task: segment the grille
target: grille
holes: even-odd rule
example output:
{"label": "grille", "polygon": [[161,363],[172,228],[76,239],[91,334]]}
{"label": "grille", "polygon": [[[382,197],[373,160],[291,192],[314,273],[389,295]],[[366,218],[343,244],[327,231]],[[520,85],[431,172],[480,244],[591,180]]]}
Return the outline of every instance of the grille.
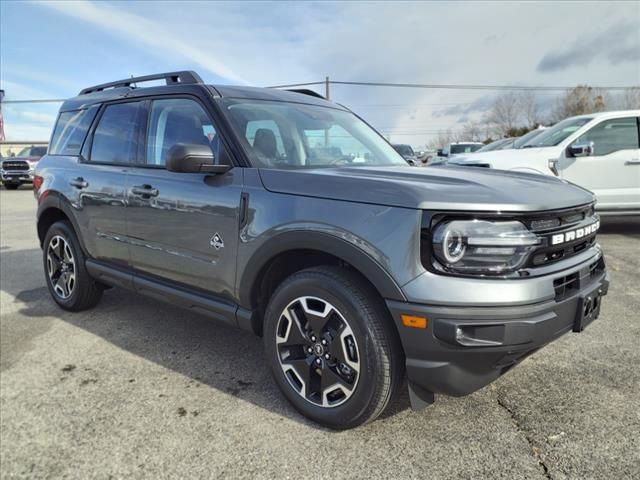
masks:
{"label": "grille", "polygon": [[527,267],[538,267],[571,257],[592,246],[595,242],[596,232],[590,233],[579,238],[574,238],[570,241],[564,241],[557,245],[553,245],[551,240],[554,235],[567,233],[591,225],[598,220],[593,205],[583,206],[583,207],[528,217],[525,221],[529,229],[539,235],[542,239],[541,245],[534,251],[529,260]]}
{"label": "grille", "polygon": [[25,161],[5,161],[1,163],[4,170],[21,170],[19,171],[25,170],[23,171],[29,170],[29,166],[27,162]]}

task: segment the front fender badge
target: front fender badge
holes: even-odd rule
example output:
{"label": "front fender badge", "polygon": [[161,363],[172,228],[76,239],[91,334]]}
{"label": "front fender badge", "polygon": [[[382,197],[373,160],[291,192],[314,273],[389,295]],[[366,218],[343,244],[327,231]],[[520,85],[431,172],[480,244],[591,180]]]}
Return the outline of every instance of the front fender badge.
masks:
{"label": "front fender badge", "polygon": [[211,237],[210,241],[210,245],[216,249],[217,250],[218,250],[224,247],[224,242],[221,236],[217,232]]}

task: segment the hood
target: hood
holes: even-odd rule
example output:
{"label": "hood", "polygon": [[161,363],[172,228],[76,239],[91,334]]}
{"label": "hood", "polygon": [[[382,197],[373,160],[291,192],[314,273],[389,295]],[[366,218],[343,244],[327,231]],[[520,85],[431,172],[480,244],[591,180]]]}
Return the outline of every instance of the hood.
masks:
{"label": "hood", "polygon": [[15,156],[11,157],[2,157],[2,161],[26,161],[35,162],[39,161],[42,157],[36,156]]}
{"label": "hood", "polygon": [[565,208],[586,204],[594,201],[594,196],[585,189],[554,177],[526,173],[497,171],[492,169],[451,167],[423,168],[398,166],[394,167],[351,167],[293,170],[261,169],[260,174],[266,190],[278,193],[408,208],[433,210],[492,211],[509,211],[513,212],[538,211]]}

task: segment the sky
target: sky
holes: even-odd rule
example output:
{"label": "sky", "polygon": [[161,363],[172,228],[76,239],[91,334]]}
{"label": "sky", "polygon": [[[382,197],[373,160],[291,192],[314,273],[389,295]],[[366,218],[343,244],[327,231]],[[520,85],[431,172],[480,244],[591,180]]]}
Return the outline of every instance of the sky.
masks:
{"label": "sky", "polygon": [[[506,2],[212,2],[168,1],[116,2],[32,2],[7,0],[0,2],[0,88],[5,89],[5,100],[69,98],[88,86],[137,75],[185,69],[197,71],[207,83],[265,86],[325,80],[414,83],[561,86],[584,84],[599,86],[640,86],[640,2]],[[423,146],[439,131],[461,129],[466,122],[482,120],[497,93],[473,90],[427,90],[333,85],[330,98],[351,108],[394,142]],[[60,104],[4,104],[3,110],[7,140],[48,140]],[[538,97],[544,109],[557,94],[545,93]]]}

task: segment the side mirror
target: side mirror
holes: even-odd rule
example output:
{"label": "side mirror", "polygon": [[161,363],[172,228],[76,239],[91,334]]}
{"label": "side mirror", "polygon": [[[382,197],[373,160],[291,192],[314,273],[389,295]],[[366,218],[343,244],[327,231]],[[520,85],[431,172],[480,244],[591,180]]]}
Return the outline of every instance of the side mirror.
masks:
{"label": "side mirror", "polygon": [[184,173],[195,173],[218,174],[226,173],[232,167],[229,165],[218,165],[214,164],[215,159],[211,149],[208,145],[198,144],[184,144],[178,143],[171,147],[167,153],[166,163],[166,167],[168,171]]}
{"label": "side mirror", "polygon": [[437,156],[443,157],[448,155],[442,150],[444,149],[438,149],[437,152]]}
{"label": "side mirror", "polygon": [[589,156],[593,155],[595,150],[594,147],[594,142],[578,142],[569,146],[568,149],[569,156],[574,157],[580,157]]}

